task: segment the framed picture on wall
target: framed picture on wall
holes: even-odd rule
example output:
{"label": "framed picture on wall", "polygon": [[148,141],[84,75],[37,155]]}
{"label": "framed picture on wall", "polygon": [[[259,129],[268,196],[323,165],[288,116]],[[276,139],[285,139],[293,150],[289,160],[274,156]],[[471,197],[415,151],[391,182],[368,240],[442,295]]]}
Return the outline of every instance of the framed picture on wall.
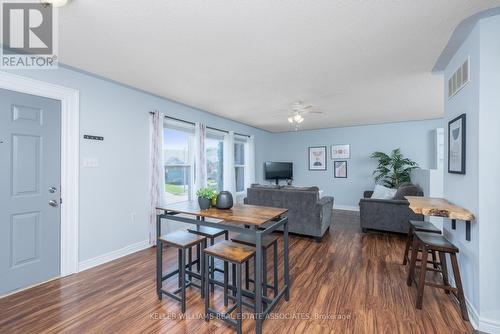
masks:
{"label": "framed picture on wall", "polygon": [[347,178],[347,161],[335,161],[334,164],[334,178]]}
{"label": "framed picture on wall", "polygon": [[344,145],[332,145],[331,148],[331,158],[334,159],[349,159],[350,157],[350,145],[348,144]]}
{"label": "framed picture on wall", "polygon": [[448,123],[448,172],[458,174],[465,174],[466,166],[466,114],[462,114]]}
{"label": "framed picture on wall", "polygon": [[316,147],[310,147],[308,148],[309,158],[309,170],[314,171],[326,171],[327,169],[326,156],[327,151],[327,147],[325,146],[320,146]]}

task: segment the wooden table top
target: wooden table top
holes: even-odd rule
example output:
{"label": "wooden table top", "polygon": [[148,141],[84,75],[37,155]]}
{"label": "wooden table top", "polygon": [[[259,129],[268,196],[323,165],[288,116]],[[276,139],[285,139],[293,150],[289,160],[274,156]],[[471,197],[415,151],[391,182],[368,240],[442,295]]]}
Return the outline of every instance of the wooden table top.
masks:
{"label": "wooden table top", "polygon": [[214,208],[210,208],[206,210],[200,210],[198,203],[193,201],[179,203],[162,205],[157,207],[158,210],[164,210],[179,213],[224,220],[225,221],[249,225],[254,225],[259,226],[264,224],[275,218],[279,217],[288,211],[288,209],[271,207],[258,206],[242,204],[235,204],[231,209],[225,210]]}
{"label": "wooden table top", "polygon": [[416,196],[404,196],[409,201],[410,205],[409,206],[411,210],[417,214],[421,214],[427,216],[434,216],[460,220],[471,221],[475,219],[474,215],[467,210],[459,206],[455,205],[451,203],[445,199],[441,198],[422,197]]}

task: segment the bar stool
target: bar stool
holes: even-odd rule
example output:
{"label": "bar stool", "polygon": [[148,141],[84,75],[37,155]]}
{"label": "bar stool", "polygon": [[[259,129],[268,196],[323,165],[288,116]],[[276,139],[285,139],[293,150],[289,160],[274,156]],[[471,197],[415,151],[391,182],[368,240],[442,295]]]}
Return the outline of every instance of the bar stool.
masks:
{"label": "bar stool", "polygon": [[[435,233],[421,232],[415,232],[412,247],[412,253],[409,273],[407,279],[407,285],[411,286],[413,280],[417,285],[417,294],[416,309],[422,309],[424,287],[427,285],[432,287],[444,289],[446,294],[450,294],[450,290],[459,302],[463,320],[469,321],[462,285],[458,263],[456,255],[460,250],[443,236]],[[421,260],[421,265],[417,267],[416,262],[419,249],[425,254],[429,251],[435,251],[439,252],[440,264],[441,270],[434,270],[442,273],[443,285],[426,281],[426,271],[432,268],[427,268],[427,257],[423,256]],[[456,287],[451,287],[449,283],[446,259],[446,254],[449,254],[450,256]],[[415,279],[415,271],[416,267],[420,270],[418,283]]]}
{"label": "bar stool", "polygon": [[[404,256],[403,265],[406,265],[409,261],[409,254],[413,240],[413,236],[415,232],[423,232],[440,234],[443,233],[430,222],[410,220],[409,223],[409,231],[407,237]],[[437,269],[437,258],[435,252],[431,252],[432,258],[432,263],[434,268]],[[418,258],[417,261],[421,261]]]}
{"label": "bar stool", "polygon": [[[210,258],[217,258],[230,263],[236,267],[236,272],[235,279],[236,283],[233,287],[233,291],[236,290],[236,303],[225,312],[219,312],[214,309],[210,308],[209,274],[209,272],[205,270],[205,289],[207,293],[205,297],[205,320],[209,321],[212,314],[236,328],[238,334],[242,334],[242,278],[242,264],[246,262],[255,255],[255,248],[245,245],[225,240],[203,249],[205,267],[208,267]],[[224,286],[224,295],[227,296],[228,285],[227,278],[227,272],[226,270]],[[230,319],[230,314],[236,310],[236,320]]]}
{"label": "bar stool", "polygon": [[[196,228],[188,228],[188,232],[205,237],[210,241],[210,245],[214,245],[215,241],[215,238],[224,235],[225,240],[228,240],[229,235],[227,230],[203,226],[200,226]],[[201,255],[199,245],[196,249],[197,253],[197,260],[192,261],[192,252],[190,248],[188,251],[189,263],[196,263],[198,273],[200,270],[200,263]],[[209,270],[210,272],[210,280],[213,281],[215,280],[215,271],[224,272],[215,266],[215,262],[213,258],[212,259]],[[211,284],[211,289],[213,293],[214,290],[214,284]],[[189,268],[191,271],[191,264]]]}
{"label": "bar stool", "polygon": [[[278,293],[278,264],[279,266],[278,257],[278,236],[272,234],[263,236],[262,240],[263,262],[263,281],[262,279],[263,287],[263,295],[267,297],[267,289],[269,288],[273,289],[274,295],[275,297]],[[273,285],[267,284],[267,249],[271,247],[273,245]],[[256,246],[256,239],[254,235],[244,234],[239,234],[232,238],[231,239],[232,241],[254,247]],[[249,290],[249,282],[255,283],[255,281],[250,278],[249,271],[249,262],[245,262],[245,286],[246,290]],[[255,257],[254,259],[254,269],[255,267]]]}
{"label": "bar stool", "polygon": [[[190,269],[186,270],[186,249],[190,249],[194,246],[200,246],[203,250],[206,246],[206,239],[207,238],[183,231],[178,231],[158,237],[157,241],[157,290],[158,298],[162,301],[162,295],[164,294],[180,302],[181,304],[182,313],[185,313],[186,307],[186,287],[192,285],[201,289],[201,297],[204,298],[204,291],[203,287],[204,279],[204,267],[202,262],[201,273],[195,273]],[[163,274],[163,244],[173,247],[178,249],[178,269],[164,275]],[[162,282],[177,274],[178,276],[178,282],[179,288],[172,292],[169,292],[163,289]],[[200,285],[195,284],[192,280],[192,276],[200,280]],[[186,274],[190,276],[190,280],[186,281]],[[182,296],[176,296],[180,292]]]}

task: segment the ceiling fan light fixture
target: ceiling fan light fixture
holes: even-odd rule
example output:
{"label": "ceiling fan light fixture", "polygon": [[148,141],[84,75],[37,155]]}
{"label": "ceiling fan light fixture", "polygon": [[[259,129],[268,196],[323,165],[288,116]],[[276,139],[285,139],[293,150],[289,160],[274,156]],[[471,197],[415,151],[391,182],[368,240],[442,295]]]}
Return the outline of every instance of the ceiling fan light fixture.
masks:
{"label": "ceiling fan light fixture", "polygon": [[299,123],[299,124],[303,122],[304,120],[305,119],[301,117],[301,119],[296,122]]}
{"label": "ceiling fan light fixture", "polygon": [[293,118],[294,118],[294,121],[298,122],[302,119],[303,119],[301,115],[300,114],[296,114]]}
{"label": "ceiling fan light fixture", "polygon": [[294,123],[294,118],[292,117],[288,117],[288,122],[290,123]]}

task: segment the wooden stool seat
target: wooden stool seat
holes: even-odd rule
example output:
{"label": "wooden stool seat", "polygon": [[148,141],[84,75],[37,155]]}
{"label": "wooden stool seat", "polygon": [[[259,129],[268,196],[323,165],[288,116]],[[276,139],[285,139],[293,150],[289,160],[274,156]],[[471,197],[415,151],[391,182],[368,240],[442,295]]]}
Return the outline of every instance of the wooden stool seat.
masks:
{"label": "wooden stool seat", "polygon": [[436,227],[432,223],[424,221],[418,221],[410,220],[409,223],[410,224],[413,231],[427,232],[432,233],[436,233],[441,234],[441,230]]}
{"label": "wooden stool seat", "polygon": [[228,232],[226,230],[215,228],[204,226],[200,226],[198,229],[194,228],[188,228],[188,232],[204,236],[204,237],[213,238],[223,235]]}
{"label": "wooden stool seat", "polygon": [[[425,286],[444,289],[446,294],[453,293],[459,302],[462,318],[467,321],[469,320],[460,274],[459,267],[456,254],[459,252],[459,249],[440,234],[424,232],[414,232],[410,265],[407,281],[407,285],[411,286],[414,280],[417,285],[417,292],[416,309],[422,309],[424,290]],[[436,251],[439,255],[439,267],[433,270],[442,274],[442,284],[435,283],[434,281],[426,281],[426,272],[433,269],[427,267],[429,251],[434,255]],[[446,254],[449,254],[452,266],[455,283],[455,288],[449,284]],[[422,252],[421,265],[417,267],[417,257],[419,252]],[[415,275],[416,269],[419,269],[418,278],[416,282]]]}
{"label": "wooden stool seat", "polygon": [[425,246],[430,249],[450,253],[458,253],[459,249],[455,245],[448,241],[445,237],[440,234],[424,232],[415,232],[414,237],[418,239]]}
{"label": "wooden stool seat", "polygon": [[255,248],[246,245],[240,244],[230,241],[225,240],[215,244],[204,249],[204,252],[209,255],[215,257],[234,263],[242,263],[254,256],[255,252]]}
{"label": "wooden stool seat", "polygon": [[[231,238],[232,241],[246,245],[255,247],[256,243],[256,238],[254,235],[244,234],[239,234],[234,237]],[[265,235],[262,239],[262,247],[267,248],[272,245],[272,244],[278,240],[278,236],[274,235]]]}
{"label": "wooden stool seat", "polygon": [[[205,269],[202,264],[200,273],[192,272],[191,263],[186,265],[186,249],[191,253],[192,247],[196,246],[202,249],[206,247],[206,237],[190,233],[186,231],[177,231],[165,235],[159,236],[157,240],[157,252],[156,267],[157,285],[156,283],[158,297],[161,301],[164,294],[173,299],[181,303],[181,310],[184,314],[186,310],[186,287],[193,286],[200,288],[201,292],[201,297],[204,298],[204,277]],[[178,269],[164,275],[163,272],[163,244],[177,249],[178,255]],[[163,281],[177,274],[178,282],[178,288],[173,291],[168,291],[163,288]],[[192,281],[193,277],[200,280],[200,284],[198,285]],[[186,280],[186,275],[191,279]]]}
{"label": "wooden stool seat", "polygon": [[[220,236],[224,236],[225,241],[229,239],[229,232],[226,230],[205,226],[200,226],[193,228],[188,228],[188,232],[206,237],[209,241],[208,245],[215,245],[215,238]],[[202,258],[201,253],[200,247],[198,245],[196,249],[197,259],[192,262],[192,253],[193,252],[189,251],[188,255],[190,263],[195,263],[199,272],[200,270],[200,263]],[[224,272],[216,267],[214,259],[212,257],[210,265],[207,270],[210,272],[210,280],[215,283],[215,271]],[[214,284],[211,284],[212,291],[214,291]]]}
{"label": "wooden stool seat", "polygon": [[205,237],[184,231],[177,231],[159,237],[159,240],[162,242],[177,248],[186,248],[191,247],[202,242],[205,238]]}
{"label": "wooden stool seat", "polygon": [[[270,288],[274,290],[275,296],[278,292],[278,242],[278,236],[272,234],[270,235],[266,235],[262,237],[263,259],[263,278],[262,282],[264,287],[264,296],[267,296],[267,289]],[[272,245],[274,249],[273,256],[273,267],[274,277],[273,281],[274,283],[272,286],[268,284],[267,275],[267,248],[271,247]],[[241,233],[230,239],[235,242],[255,247],[256,243],[256,237],[253,235],[245,234]],[[250,278],[249,271],[250,273],[248,261],[245,265],[245,287],[248,291],[250,282],[255,283],[255,280]],[[254,259],[254,268],[255,266],[255,257]]]}
{"label": "wooden stool seat", "polygon": [[[242,323],[243,317],[242,306],[244,303],[242,299],[242,264],[247,262],[251,258],[255,256],[255,248],[247,245],[241,244],[228,240],[224,240],[204,249],[203,251],[204,257],[204,267],[209,267],[210,258],[218,258],[224,260],[224,306],[228,306],[229,295],[228,292],[229,287],[228,280],[228,266],[230,262],[233,267],[233,286],[232,286],[235,304],[231,307],[227,308],[225,312],[220,312],[210,307],[210,295],[209,286],[210,282],[209,271],[205,271],[205,289],[208,293],[205,297],[205,321],[209,321],[212,318],[211,315],[215,315],[217,319],[220,319],[235,327],[237,334],[242,334]],[[234,320],[230,314],[236,310],[236,316]]]}
{"label": "wooden stool seat", "polygon": [[[409,232],[408,232],[403,260],[403,265],[406,265],[409,261],[409,255],[415,232],[424,232],[438,234],[442,234],[441,230],[436,227],[430,222],[410,220],[409,223]],[[432,259],[432,264],[434,269],[438,269],[437,263],[437,257],[435,251],[431,251]]]}

